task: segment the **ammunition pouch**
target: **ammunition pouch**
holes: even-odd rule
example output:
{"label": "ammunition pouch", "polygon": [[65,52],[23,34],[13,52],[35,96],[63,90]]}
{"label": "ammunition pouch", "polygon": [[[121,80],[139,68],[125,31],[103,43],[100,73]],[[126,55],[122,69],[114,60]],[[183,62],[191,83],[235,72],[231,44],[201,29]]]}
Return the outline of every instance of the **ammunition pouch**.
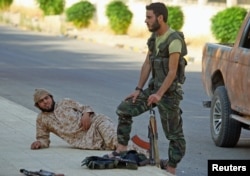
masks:
{"label": "ammunition pouch", "polygon": [[187,62],[185,58],[183,57],[181,57],[179,63],[177,76],[178,78],[178,82],[182,84],[184,84],[184,83],[186,79],[185,72],[185,68],[187,64]]}
{"label": "ammunition pouch", "polygon": [[151,91],[154,90],[154,79],[152,78],[149,80],[148,87]]}

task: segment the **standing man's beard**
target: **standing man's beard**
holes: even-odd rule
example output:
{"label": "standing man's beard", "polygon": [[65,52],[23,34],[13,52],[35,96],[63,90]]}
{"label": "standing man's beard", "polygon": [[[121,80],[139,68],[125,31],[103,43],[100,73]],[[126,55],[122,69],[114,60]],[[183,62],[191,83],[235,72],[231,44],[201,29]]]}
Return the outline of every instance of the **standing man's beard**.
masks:
{"label": "standing man's beard", "polygon": [[53,112],[54,111],[55,103],[55,102],[52,98],[52,105],[50,109],[44,109],[40,107],[38,108],[43,112]]}
{"label": "standing man's beard", "polygon": [[148,30],[151,32],[156,32],[159,28],[160,30],[160,24],[159,24],[157,19],[156,19],[154,24],[153,24],[151,29]]}

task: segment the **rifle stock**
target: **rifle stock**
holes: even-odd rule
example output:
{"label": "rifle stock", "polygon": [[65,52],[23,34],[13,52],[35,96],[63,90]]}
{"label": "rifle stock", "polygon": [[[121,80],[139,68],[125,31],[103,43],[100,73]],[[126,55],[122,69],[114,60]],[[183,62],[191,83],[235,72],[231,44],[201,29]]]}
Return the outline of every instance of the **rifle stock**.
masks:
{"label": "rifle stock", "polygon": [[135,135],[130,139],[134,142],[134,143],[140,147],[145,149],[149,151],[149,162],[151,165],[155,165],[158,167],[160,167],[160,162],[158,144],[158,139],[157,124],[155,116],[155,112],[151,107],[150,111],[150,115],[148,129],[148,134],[149,142],[147,142],[141,139],[139,136]]}
{"label": "rifle stock", "polygon": [[150,150],[150,143],[145,141],[138,136],[139,135],[134,135],[131,139],[133,142],[134,143],[138,146],[144,149],[149,150]]}

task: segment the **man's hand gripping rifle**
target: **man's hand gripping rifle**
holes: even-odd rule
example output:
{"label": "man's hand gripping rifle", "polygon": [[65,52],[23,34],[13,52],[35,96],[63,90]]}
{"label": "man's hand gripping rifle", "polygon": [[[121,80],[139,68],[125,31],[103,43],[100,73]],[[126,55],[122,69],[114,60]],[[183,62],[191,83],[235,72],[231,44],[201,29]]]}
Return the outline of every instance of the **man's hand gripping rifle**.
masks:
{"label": "man's hand gripping rifle", "polygon": [[158,146],[158,138],[157,125],[155,116],[155,112],[151,106],[150,111],[150,115],[148,129],[148,134],[149,142],[146,142],[136,135],[132,137],[132,141],[137,145],[145,149],[149,150],[149,164],[154,165],[155,165],[158,167],[160,167],[159,151]]}

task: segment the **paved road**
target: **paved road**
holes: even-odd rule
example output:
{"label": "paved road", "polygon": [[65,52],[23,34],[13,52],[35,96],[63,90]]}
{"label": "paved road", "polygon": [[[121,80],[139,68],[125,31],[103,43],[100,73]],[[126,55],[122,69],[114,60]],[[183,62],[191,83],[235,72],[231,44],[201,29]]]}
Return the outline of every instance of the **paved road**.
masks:
{"label": "paved road", "polygon": [[[137,83],[140,68],[145,56],[144,54],[117,48],[84,41],[65,38],[23,31],[12,28],[0,26],[0,96],[15,102],[33,111],[38,112],[33,106],[32,97],[35,88],[39,87],[43,87],[51,90],[56,100],[65,97],[69,97],[90,105],[99,112],[103,112],[111,117],[117,122],[117,118],[115,114],[115,108],[123,98],[133,90]],[[242,137],[237,147],[232,149],[215,147],[211,139],[209,129],[209,110],[202,107],[202,100],[206,99],[201,82],[200,64],[190,63],[187,69],[187,80],[184,86],[185,95],[182,104],[185,136],[187,140],[187,149],[186,156],[180,164],[176,175],[199,176],[207,175],[207,159],[248,159],[250,147],[249,132],[243,131]],[[136,133],[147,139],[147,134],[148,112],[135,119],[132,134]],[[159,123],[159,137],[160,153],[161,157],[167,157],[167,147],[168,143],[164,137]]]}

